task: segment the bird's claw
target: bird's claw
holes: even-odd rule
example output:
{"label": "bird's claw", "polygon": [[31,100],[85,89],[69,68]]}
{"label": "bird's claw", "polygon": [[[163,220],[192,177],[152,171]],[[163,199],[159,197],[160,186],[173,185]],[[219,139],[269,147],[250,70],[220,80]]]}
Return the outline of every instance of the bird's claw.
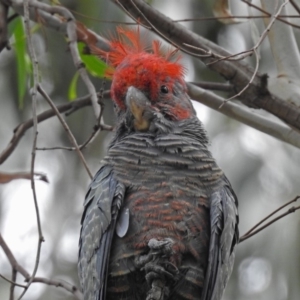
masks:
{"label": "bird's claw", "polygon": [[[146,279],[149,285],[150,285],[153,279],[156,278],[170,279],[173,280],[175,279],[176,274],[178,274],[178,270],[173,273],[170,272],[166,270],[163,266],[156,264],[156,262],[146,263],[144,270],[145,268],[146,275]],[[152,279],[151,280],[151,281],[148,280]]]}
{"label": "bird's claw", "polygon": [[153,238],[151,239],[150,239],[148,243],[148,247],[156,254],[157,252],[162,253],[167,255],[171,255],[173,251],[172,250],[173,244],[174,246],[174,241],[170,238],[166,238],[163,240],[158,240]]}

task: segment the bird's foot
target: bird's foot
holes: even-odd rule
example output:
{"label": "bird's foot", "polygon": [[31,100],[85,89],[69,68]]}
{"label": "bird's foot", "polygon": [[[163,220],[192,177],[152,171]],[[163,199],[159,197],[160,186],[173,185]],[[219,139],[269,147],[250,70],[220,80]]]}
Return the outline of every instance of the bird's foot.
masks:
{"label": "bird's foot", "polygon": [[138,257],[135,262],[136,266],[141,270],[144,270],[146,274],[145,277],[148,284],[151,288],[148,293],[146,300],[160,300],[167,299],[169,292],[168,283],[171,281],[176,281],[178,276],[179,272],[176,266],[169,261],[170,256],[173,254],[172,247],[174,243],[172,239],[168,238],[164,240],[151,239],[148,244],[150,251],[145,255]]}
{"label": "bird's foot", "polygon": [[166,285],[166,281],[160,279],[156,279],[152,281],[151,288],[147,295],[146,300],[163,300],[168,298],[169,294],[169,289]]}
{"label": "bird's foot", "polygon": [[153,253],[157,253],[161,254],[161,253],[169,256],[173,253],[172,248],[174,244],[174,241],[170,238],[166,238],[163,240],[158,240],[153,238],[151,239],[150,239],[148,243],[148,247],[150,248]]}

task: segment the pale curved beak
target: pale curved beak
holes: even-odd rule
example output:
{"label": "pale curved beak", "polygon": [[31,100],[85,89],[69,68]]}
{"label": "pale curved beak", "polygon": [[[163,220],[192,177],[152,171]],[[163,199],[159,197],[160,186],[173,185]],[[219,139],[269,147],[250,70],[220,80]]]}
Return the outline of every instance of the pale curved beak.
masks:
{"label": "pale curved beak", "polygon": [[127,91],[125,102],[127,107],[130,111],[132,114],[134,118],[134,125],[135,129],[139,131],[143,131],[148,130],[150,126],[151,116],[149,108],[150,108],[151,104],[148,98],[145,96],[143,92],[136,88],[132,86],[130,86]]}

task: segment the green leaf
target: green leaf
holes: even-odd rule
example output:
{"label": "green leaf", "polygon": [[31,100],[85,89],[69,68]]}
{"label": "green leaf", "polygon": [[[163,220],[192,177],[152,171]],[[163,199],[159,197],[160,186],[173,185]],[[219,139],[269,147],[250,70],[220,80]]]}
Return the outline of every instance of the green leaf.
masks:
{"label": "green leaf", "polygon": [[26,49],[26,44],[24,27],[21,17],[16,20],[15,30],[14,28],[15,45],[14,43],[17,61],[17,65],[18,85],[18,98],[19,108],[23,108],[23,104],[24,96],[26,91],[27,75],[27,70],[26,54],[27,56]]}
{"label": "green leaf", "polygon": [[103,78],[105,74],[105,70],[107,69],[107,65],[101,60],[96,57],[97,56],[91,55],[83,54],[83,50],[85,46],[83,43],[78,43],[78,48],[80,55],[81,59],[85,65],[86,68],[91,75],[96,77]]}
{"label": "green leaf", "polygon": [[78,83],[79,74],[80,73],[76,72],[73,77],[70,84],[68,92],[68,97],[70,101],[71,101],[77,98],[77,81]]}

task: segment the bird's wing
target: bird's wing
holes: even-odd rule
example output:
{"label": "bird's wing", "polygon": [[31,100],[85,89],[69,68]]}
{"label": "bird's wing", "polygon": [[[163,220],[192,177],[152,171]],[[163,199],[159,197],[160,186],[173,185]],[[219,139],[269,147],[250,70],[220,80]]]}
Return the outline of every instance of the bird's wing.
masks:
{"label": "bird's wing", "polygon": [[234,259],[234,250],[235,246],[238,242],[238,217],[237,206],[238,204],[237,199],[227,179],[225,178],[226,184],[216,191],[211,195],[210,204],[211,235],[210,239],[209,260],[205,278],[205,282],[202,294],[201,300],[221,300],[226,285],[232,270]]}
{"label": "bird's wing", "polygon": [[[117,222],[117,218],[124,198],[125,191],[125,187],[117,181],[114,177],[111,167],[103,166],[97,173],[91,183],[84,202],[84,211],[81,222],[81,230],[79,244],[79,276],[84,295],[84,300],[104,300],[106,292],[106,283],[110,249]],[[123,224],[117,224],[122,232],[127,232],[128,222],[121,217]]]}

